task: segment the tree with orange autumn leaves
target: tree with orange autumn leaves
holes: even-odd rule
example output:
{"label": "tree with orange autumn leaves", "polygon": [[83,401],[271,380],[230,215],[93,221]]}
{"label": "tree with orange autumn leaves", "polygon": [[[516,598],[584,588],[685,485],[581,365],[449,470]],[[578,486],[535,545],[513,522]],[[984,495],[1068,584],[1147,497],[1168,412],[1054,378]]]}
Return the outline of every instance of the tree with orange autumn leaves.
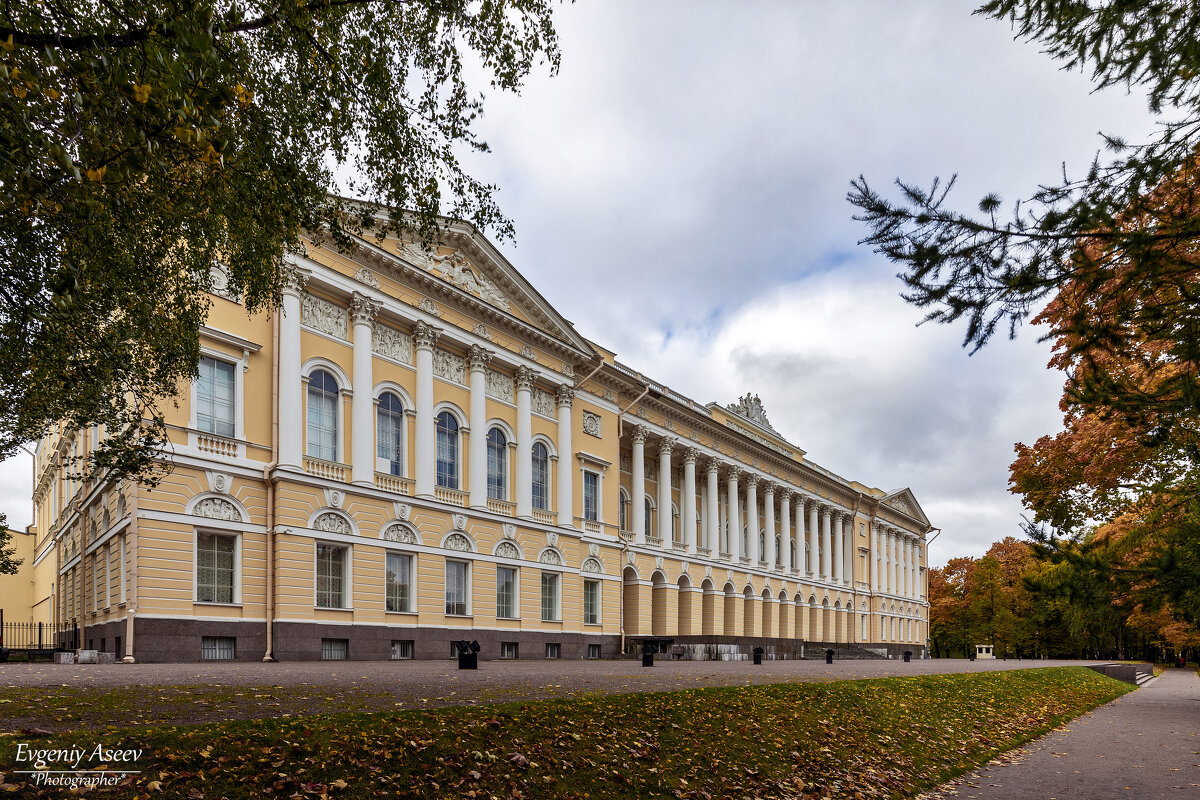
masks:
{"label": "tree with orange autumn leaves", "polygon": [[[1149,243],[1135,262],[1096,239],[1084,240],[1073,254],[1076,278],[1066,282],[1034,322],[1048,326],[1055,350],[1050,366],[1067,374],[1063,396],[1064,430],[1030,445],[1017,444],[1010,485],[1035,516],[1027,527],[1039,555],[1054,567],[1039,589],[1056,592],[1070,602],[1078,634],[1097,628],[1122,643],[1148,637],[1172,648],[1195,647],[1200,613],[1200,357],[1200,247],[1169,237]],[[1126,236],[1196,225],[1200,170],[1194,160],[1132,208],[1119,222]]]}

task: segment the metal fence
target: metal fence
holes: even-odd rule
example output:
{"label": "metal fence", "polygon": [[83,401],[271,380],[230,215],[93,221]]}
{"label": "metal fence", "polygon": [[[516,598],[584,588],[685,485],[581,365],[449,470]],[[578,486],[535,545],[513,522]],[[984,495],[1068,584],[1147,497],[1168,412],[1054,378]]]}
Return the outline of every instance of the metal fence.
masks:
{"label": "metal fence", "polygon": [[81,643],[81,632],[76,619],[66,623],[15,623],[7,622],[0,625],[0,647],[12,650],[74,650],[79,648]]}

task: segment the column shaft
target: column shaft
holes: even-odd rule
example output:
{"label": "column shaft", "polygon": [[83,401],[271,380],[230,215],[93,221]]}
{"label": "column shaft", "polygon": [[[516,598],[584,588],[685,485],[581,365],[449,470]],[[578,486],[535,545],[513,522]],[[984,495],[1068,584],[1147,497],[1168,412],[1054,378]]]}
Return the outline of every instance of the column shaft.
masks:
{"label": "column shaft", "polygon": [[302,419],[301,358],[300,329],[301,307],[300,295],[308,273],[298,273],[285,288],[282,301],[282,312],[280,320],[279,365],[279,458],[280,464],[300,467],[302,463],[302,448],[305,434]]}
{"label": "column shaft", "polygon": [[832,512],[830,508],[824,507],[821,519],[821,578],[828,581],[831,576],[832,555],[831,538],[831,520]]}
{"label": "column shaft", "polygon": [[373,485],[375,456],[374,447],[373,401],[372,342],[372,321],[380,305],[364,295],[355,292],[352,301],[351,315],[353,322],[353,381],[356,388],[352,401],[351,419],[352,423],[351,470],[354,483]]}
{"label": "column shaft", "polygon": [[808,507],[809,511],[808,518],[809,552],[807,567],[809,576],[816,577],[819,572],[819,543],[818,504],[812,500],[808,500]]}
{"label": "column shaft", "polygon": [[845,531],[843,514],[839,513],[833,517],[833,568],[832,577],[835,582],[843,583],[844,554],[844,545]]}
{"label": "column shaft", "polygon": [[429,496],[433,494],[436,475],[436,442],[434,421],[433,382],[433,346],[440,333],[423,322],[417,322],[413,330],[413,338],[415,346],[416,386],[416,417],[415,494],[419,496]]}
{"label": "column shaft", "polygon": [[785,491],[782,495],[780,504],[781,522],[781,537],[780,542],[782,549],[780,560],[783,571],[788,572],[792,569],[791,548],[792,537],[791,514],[791,491]]}
{"label": "column shaft", "polygon": [[692,448],[688,448],[684,455],[684,484],[682,489],[680,502],[681,510],[682,539],[687,548],[687,552],[694,554],[697,548],[696,537],[696,492],[695,467],[697,452]]}
{"label": "column shaft", "polygon": [[517,488],[516,496],[517,516],[524,518],[532,517],[532,436],[531,401],[532,371],[522,365],[516,370],[515,383],[516,388],[517,424],[516,472]]}
{"label": "column shaft", "polygon": [[557,525],[570,528],[573,520],[573,462],[574,458],[572,438],[573,429],[572,406],[574,391],[569,385],[564,384],[560,386],[557,392],[557,400],[558,422],[557,426],[558,448],[558,495]]}
{"label": "column shaft", "polygon": [[646,540],[645,493],[645,477],[644,444],[647,432],[645,428],[639,425],[633,429],[631,440],[631,503],[630,524],[636,543],[645,544]]}
{"label": "column shaft", "polygon": [[756,476],[751,476],[747,481],[746,487],[747,507],[747,550],[746,554],[753,566],[762,560],[759,541],[760,527],[757,488],[759,481]]}
{"label": "column shaft", "polygon": [[719,464],[715,459],[711,459],[707,466],[707,501],[709,522],[708,531],[708,538],[706,545],[710,551],[710,556],[715,557],[719,554],[720,546],[719,497],[718,474]]}
{"label": "column shaft", "polygon": [[469,424],[471,429],[469,444],[469,504],[473,507],[485,507],[487,496],[487,428],[486,405],[486,365],[491,356],[477,346],[472,346],[468,357],[469,371]]}
{"label": "column shaft", "polygon": [[765,559],[768,569],[774,569],[776,565],[776,553],[775,540],[776,534],[774,500],[774,486],[768,486],[764,493],[765,531],[764,541],[765,545]]}
{"label": "column shaft", "polygon": [[733,561],[737,562],[742,557],[741,546],[741,523],[738,473],[737,469],[732,469],[728,478],[728,498],[727,529],[729,552]]}
{"label": "column shaft", "polygon": [[673,523],[671,481],[671,453],[675,439],[665,438],[659,444],[659,465],[657,486],[659,519],[658,536],[661,541],[661,546],[669,548],[672,542],[672,529]]}

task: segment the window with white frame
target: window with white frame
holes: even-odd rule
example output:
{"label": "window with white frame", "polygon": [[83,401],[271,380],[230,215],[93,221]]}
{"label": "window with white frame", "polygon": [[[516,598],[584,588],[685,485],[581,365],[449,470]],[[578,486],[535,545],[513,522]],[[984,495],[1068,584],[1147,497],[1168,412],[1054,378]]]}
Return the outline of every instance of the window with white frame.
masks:
{"label": "window with white frame", "polygon": [[103,594],[104,608],[110,607],[111,602],[111,578],[110,573],[111,569],[112,549],[112,544],[110,542],[105,545],[103,552],[104,570]]}
{"label": "window with white frame", "polygon": [[500,658],[508,660],[519,658],[519,644],[516,642],[502,642],[500,649]]}
{"label": "window with white frame", "polygon": [[414,640],[392,640],[390,656],[391,660],[411,660],[414,656]]}
{"label": "window with white frame", "polygon": [[235,434],[235,391],[236,387],[235,368],[232,363],[205,356],[199,360],[199,375],[196,387],[196,422],[198,430],[232,438]]}
{"label": "window with white frame", "polygon": [[487,498],[501,500],[507,500],[507,440],[503,431],[498,428],[493,428],[488,431],[486,447],[487,453]]}
{"label": "window with white frame", "polygon": [[542,442],[535,442],[532,448],[532,504],[535,509],[544,510],[549,510],[550,482],[549,455],[547,447]]}
{"label": "window with white frame", "polygon": [[450,615],[469,615],[468,594],[469,563],[460,561],[446,561],[445,595],[445,614]]}
{"label": "window with white frame", "polygon": [[197,534],[196,547],[196,602],[225,603],[235,603],[235,564],[237,544],[236,536],[201,532]]}
{"label": "window with white frame", "polygon": [[672,543],[682,543],[682,534],[680,520],[680,513],[677,505],[672,503],[671,507],[672,517]]}
{"label": "window with white frame", "polygon": [[600,624],[601,597],[601,581],[593,579],[584,579],[584,620],[585,624]]}
{"label": "window with white frame", "polygon": [[324,543],[316,543],[316,606],[322,608],[347,608],[347,584],[346,575],[348,547]]}
{"label": "window with white frame", "polygon": [[386,573],[385,578],[386,610],[392,612],[413,612],[412,557],[407,554],[389,552],[386,556]]}
{"label": "window with white frame", "polygon": [[588,659],[597,659],[601,658],[601,645],[597,644],[588,644]]}
{"label": "window with white frame", "polygon": [[553,660],[559,659],[561,656],[561,643],[546,643],[545,648],[545,658]]}
{"label": "window with white frame", "polygon": [[98,551],[93,554],[92,561],[93,591],[93,611],[97,611],[102,607],[100,602],[101,596],[101,564],[102,552]]}
{"label": "window with white frame", "polygon": [[629,496],[622,487],[619,491],[619,530],[625,532],[629,530]]}
{"label": "window with white frame", "polygon": [[321,640],[322,648],[322,660],[346,660],[348,657],[348,639],[342,639],[324,638]]}
{"label": "window with white frame", "polygon": [[454,416],[448,411],[444,411],[436,417],[436,482],[439,487],[459,489],[459,425]]}
{"label": "window with white frame", "polygon": [[403,436],[405,419],[403,405],[399,398],[394,393],[386,392],[381,395],[377,408],[376,432],[377,444],[377,469],[388,474],[399,476],[403,474],[403,459],[404,451]]}
{"label": "window with white frame", "polygon": [[651,499],[647,496],[644,500],[644,535],[648,538],[654,538],[653,515],[653,505]]}
{"label": "window with white frame", "polygon": [[497,606],[496,614],[498,618],[512,619],[517,617],[517,570],[509,567],[498,567],[496,580]]}
{"label": "window with white frame", "polygon": [[202,660],[234,660],[236,656],[236,637],[202,637],[202,649],[201,656]]}
{"label": "window with white frame", "polygon": [[559,602],[561,577],[558,573],[548,572],[541,572],[541,617],[543,621],[556,621],[560,620],[559,609]]}
{"label": "window with white frame", "polygon": [[583,470],[583,516],[585,520],[598,521],[599,517],[600,491],[600,475],[592,470]]}
{"label": "window with white frame", "polygon": [[339,393],[338,385],[334,377],[324,370],[316,370],[310,375],[307,392],[307,430],[306,451],[307,455],[329,461],[337,461],[338,431],[337,405]]}

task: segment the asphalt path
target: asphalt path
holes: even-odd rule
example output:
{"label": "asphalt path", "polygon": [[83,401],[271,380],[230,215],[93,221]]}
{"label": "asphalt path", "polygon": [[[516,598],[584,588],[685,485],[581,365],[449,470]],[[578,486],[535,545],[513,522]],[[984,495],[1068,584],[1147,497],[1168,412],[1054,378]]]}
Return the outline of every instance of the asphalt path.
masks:
{"label": "asphalt path", "polygon": [[1133,798],[1137,800],[1200,798],[1200,679],[1192,669],[1169,669],[1137,690],[1080,717],[1024,747],[1012,750],[984,767],[923,796],[927,800],[1110,800],[1114,798]]}

